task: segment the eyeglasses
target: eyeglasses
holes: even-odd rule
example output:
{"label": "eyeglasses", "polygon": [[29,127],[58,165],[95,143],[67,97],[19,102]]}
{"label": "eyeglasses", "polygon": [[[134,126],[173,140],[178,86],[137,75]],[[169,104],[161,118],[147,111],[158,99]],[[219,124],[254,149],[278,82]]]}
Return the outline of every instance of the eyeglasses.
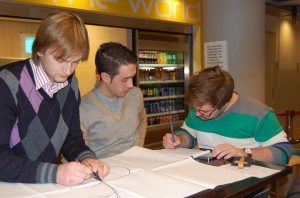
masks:
{"label": "eyeglasses", "polygon": [[193,108],[195,112],[206,116],[209,117],[210,117],[217,108],[215,108],[209,111],[205,111],[200,109],[194,108]]}

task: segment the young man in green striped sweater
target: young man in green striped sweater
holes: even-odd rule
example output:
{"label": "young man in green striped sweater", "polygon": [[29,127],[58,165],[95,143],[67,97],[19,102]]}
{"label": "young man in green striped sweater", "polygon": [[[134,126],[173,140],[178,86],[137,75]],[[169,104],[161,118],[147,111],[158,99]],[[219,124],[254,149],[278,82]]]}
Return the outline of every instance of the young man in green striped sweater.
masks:
{"label": "young man in green striped sweater", "polygon": [[191,107],[187,117],[181,129],[175,131],[175,142],[172,141],[172,135],[168,132],[163,138],[163,144],[165,148],[182,147],[193,148],[197,143],[200,148],[211,149],[213,155],[218,159],[228,159],[232,157],[251,157],[255,160],[279,164],[287,164],[292,154],[292,149],[282,128],[272,109],[263,104],[234,92],[234,81],[230,74],[216,65],[215,67],[207,68],[196,74],[190,80],[188,91],[186,97],[186,103]]}

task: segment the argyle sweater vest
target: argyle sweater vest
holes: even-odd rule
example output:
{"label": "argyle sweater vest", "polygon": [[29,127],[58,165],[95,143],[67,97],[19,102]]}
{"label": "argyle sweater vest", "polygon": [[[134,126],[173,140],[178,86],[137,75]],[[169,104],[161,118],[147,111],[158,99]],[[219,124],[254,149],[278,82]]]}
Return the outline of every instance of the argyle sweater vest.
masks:
{"label": "argyle sweater vest", "polygon": [[[94,153],[85,145],[80,128],[79,111],[80,96],[76,77],[72,75],[68,80],[69,85],[60,90],[51,97],[42,89],[36,90],[31,66],[28,60],[25,60],[5,66],[0,71],[0,91],[2,95],[0,98],[0,109],[1,113],[0,118],[0,180],[5,181],[14,181],[40,183],[55,182],[56,177],[57,165],[53,164],[60,152],[69,160],[74,160],[79,157],[85,155],[95,157]],[[4,144],[6,147],[4,152],[3,148]]]}

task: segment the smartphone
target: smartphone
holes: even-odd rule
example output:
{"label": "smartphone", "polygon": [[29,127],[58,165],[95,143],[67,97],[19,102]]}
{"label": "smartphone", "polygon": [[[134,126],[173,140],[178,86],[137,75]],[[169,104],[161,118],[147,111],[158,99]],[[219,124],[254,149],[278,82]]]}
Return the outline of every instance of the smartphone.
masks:
{"label": "smartphone", "polygon": [[213,156],[211,152],[208,153],[204,155],[199,156],[197,159],[202,160],[206,160],[204,161],[210,162],[210,161],[215,159],[217,158]]}

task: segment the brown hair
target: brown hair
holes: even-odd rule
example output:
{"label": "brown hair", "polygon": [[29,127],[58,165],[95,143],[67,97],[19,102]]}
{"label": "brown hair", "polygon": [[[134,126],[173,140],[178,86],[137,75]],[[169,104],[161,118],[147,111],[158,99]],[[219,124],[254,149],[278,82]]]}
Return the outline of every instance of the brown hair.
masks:
{"label": "brown hair", "polygon": [[48,50],[50,50],[50,53],[55,53],[55,57],[58,59],[67,59],[72,56],[82,55],[82,61],[87,61],[89,54],[89,45],[88,34],[85,26],[81,18],[77,15],[73,13],[69,12],[52,12],[44,19],[39,28],[36,34],[35,40],[33,44],[32,54],[32,58],[35,64],[39,65],[40,61],[40,58],[37,53],[44,53]]}
{"label": "brown hair", "polygon": [[234,89],[234,81],[228,71],[222,70],[220,66],[215,66],[213,67],[206,68],[200,72],[199,72],[192,76],[189,82],[188,89],[186,96],[185,102],[191,107],[201,107],[206,104],[210,104],[213,107],[220,109],[228,102],[229,102],[232,96]]}

